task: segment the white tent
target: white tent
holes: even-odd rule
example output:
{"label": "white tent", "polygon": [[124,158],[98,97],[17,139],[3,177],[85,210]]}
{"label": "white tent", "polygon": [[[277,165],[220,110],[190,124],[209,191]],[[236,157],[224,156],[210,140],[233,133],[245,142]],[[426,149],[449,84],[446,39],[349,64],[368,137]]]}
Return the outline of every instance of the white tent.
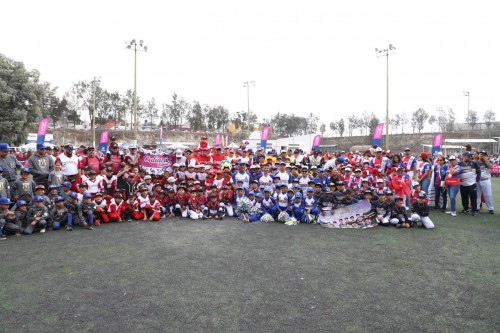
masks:
{"label": "white tent", "polygon": [[175,143],[174,143],[167,146],[167,148],[172,149],[186,149],[190,147],[186,146],[179,142]]}
{"label": "white tent", "polygon": [[239,145],[235,144],[237,143],[232,142],[227,146],[231,149],[235,149],[239,148]]}

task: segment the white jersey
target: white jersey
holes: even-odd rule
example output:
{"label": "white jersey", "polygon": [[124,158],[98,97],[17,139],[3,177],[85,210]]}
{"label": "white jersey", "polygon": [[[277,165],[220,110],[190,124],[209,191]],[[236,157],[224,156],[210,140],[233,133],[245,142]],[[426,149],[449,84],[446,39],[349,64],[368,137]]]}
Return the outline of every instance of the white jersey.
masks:
{"label": "white jersey", "polygon": [[283,208],[287,208],[288,206],[288,197],[287,193],[281,193],[277,195],[277,198],[279,207]]}
{"label": "white jersey", "polygon": [[224,178],[219,179],[215,178],[213,182],[213,184],[215,184],[219,190],[222,188],[224,180]]}
{"label": "white jersey", "polygon": [[270,175],[266,176],[262,175],[259,179],[259,185],[267,186],[271,187],[273,184],[273,179]]}
{"label": "white jersey", "polygon": [[316,203],[316,198],[315,200],[314,196],[310,198],[308,197],[306,197],[304,201],[305,201],[305,208],[308,210],[312,209]]}
{"label": "white jersey", "polygon": [[312,181],[312,178],[310,177],[302,177],[302,175],[299,179],[299,185],[301,186],[302,190],[303,190],[308,187],[308,184],[311,179]]}
{"label": "white jersey", "polygon": [[58,157],[60,160],[62,165],[62,169],[61,170],[64,176],[70,176],[77,175],[78,173],[78,161],[79,163],[78,157],[74,154],[70,157],[69,158],[66,154],[62,153]]}
{"label": "white jersey", "polygon": [[94,194],[98,193],[101,187],[102,187],[101,182],[100,180],[96,178],[94,181],[88,179],[83,183],[86,184],[88,187],[88,192]]}
{"label": "white jersey", "polygon": [[139,202],[139,206],[140,208],[144,208],[149,202],[149,198],[148,196],[144,197],[141,195],[140,194],[137,198],[137,199]]}
{"label": "white jersey", "polygon": [[250,178],[248,174],[246,172],[242,174],[243,173],[237,172],[234,177],[235,179],[235,183],[239,181],[242,181],[243,183],[243,187],[248,189],[249,187]]}
{"label": "white jersey", "polygon": [[289,174],[286,172],[277,172],[275,175],[275,177],[281,178],[280,179],[288,184],[291,179],[289,178],[291,178],[290,174]]}

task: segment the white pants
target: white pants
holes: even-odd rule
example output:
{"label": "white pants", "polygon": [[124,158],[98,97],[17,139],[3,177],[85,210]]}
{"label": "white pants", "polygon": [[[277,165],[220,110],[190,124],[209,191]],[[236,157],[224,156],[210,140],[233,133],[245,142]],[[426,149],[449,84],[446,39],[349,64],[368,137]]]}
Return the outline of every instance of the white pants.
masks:
{"label": "white pants", "polygon": [[481,193],[484,196],[486,205],[489,211],[490,210],[494,210],[492,197],[491,184],[491,179],[487,180],[483,180],[478,183],[477,190],[477,207],[478,211],[481,204]]}
{"label": "white pants", "polygon": [[203,218],[203,214],[202,212],[198,212],[191,210],[189,210],[189,214],[190,218],[195,220]]}
{"label": "white pants", "polygon": [[421,222],[423,226],[427,229],[432,229],[434,228],[434,224],[433,223],[430,219],[429,217],[422,217],[417,214],[412,214],[410,218],[414,223],[419,222]]}
{"label": "white pants", "polygon": [[381,215],[379,215],[376,217],[376,221],[385,225],[388,224],[389,224],[389,220],[388,217],[385,217]]}
{"label": "white pants", "polygon": [[229,204],[227,204],[221,203],[220,206],[225,208],[228,216],[232,217],[234,215],[233,206]]}
{"label": "white pants", "polygon": [[187,207],[185,210],[182,210],[180,205],[178,204],[177,203],[175,207],[179,209],[181,209],[181,215],[184,219],[185,218],[188,216],[188,211]]}
{"label": "white pants", "polygon": [[391,225],[397,225],[399,223],[399,219],[395,218],[391,219],[389,221]]}

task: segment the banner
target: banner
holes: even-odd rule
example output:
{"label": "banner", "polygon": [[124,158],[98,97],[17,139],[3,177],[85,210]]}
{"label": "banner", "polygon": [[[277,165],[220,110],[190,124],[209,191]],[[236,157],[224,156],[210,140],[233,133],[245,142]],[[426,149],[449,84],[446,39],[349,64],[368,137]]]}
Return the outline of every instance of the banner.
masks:
{"label": "banner", "polygon": [[383,133],[384,123],[379,123],[375,128],[373,137],[372,142],[372,146],[377,145],[375,146],[380,146],[381,144],[381,140]]}
{"label": "banner", "polygon": [[264,150],[262,151],[266,151],[267,146],[267,142],[270,130],[270,127],[264,127],[262,129],[261,136],[261,140],[260,147]]}
{"label": "banner", "polygon": [[103,155],[107,153],[108,145],[108,136],[109,132],[107,131],[105,131],[101,133],[100,138],[99,145],[99,149]]}
{"label": "banner", "polygon": [[432,150],[432,156],[434,156],[439,152],[441,148],[442,138],[442,133],[437,133],[439,134],[436,134],[433,141]]}
{"label": "banner", "polygon": [[164,128],[160,127],[160,132],[159,136],[160,134],[159,140],[161,146],[163,143],[162,144],[163,140],[163,129]]}
{"label": "banner", "polygon": [[500,163],[496,163],[492,165],[491,173],[492,175],[499,176],[500,174]]}
{"label": "banner", "polygon": [[176,162],[176,157],[175,153],[173,154],[168,154],[146,153],[141,153],[139,160],[139,164],[142,169],[146,170],[146,173],[150,174],[163,175],[164,172],[171,169],[172,165]]}
{"label": "banner", "polygon": [[39,123],[37,138],[37,144],[44,144],[45,140],[45,137],[47,133],[48,127],[49,118],[43,118]]}
{"label": "banner", "polygon": [[326,216],[319,216],[318,221],[320,224],[331,223],[335,224],[338,228],[352,228],[359,227],[360,222],[368,223],[370,218],[371,204],[366,200],[362,200],[357,203],[347,206],[331,211],[326,212]]}
{"label": "banner", "polygon": [[221,143],[220,144],[221,140],[221,135],[219,134],[217,134],[215,138],[215,147],[219,147]]}
{"label": "banner", "polygon": [[320,135],[316,135],[313,140],[312,146],[314,150],[319,150],[320,143],[321,139],[321,136]]}

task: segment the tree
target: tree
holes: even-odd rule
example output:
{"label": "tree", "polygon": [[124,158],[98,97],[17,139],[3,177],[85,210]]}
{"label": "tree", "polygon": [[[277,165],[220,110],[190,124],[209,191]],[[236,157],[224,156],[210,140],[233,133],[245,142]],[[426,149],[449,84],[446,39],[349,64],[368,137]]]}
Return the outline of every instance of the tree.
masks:
{"label": "tree", "polygon": [[347,117],[348,121],[348,135],[351,136],[352,136],[354,130],[359,127],[359,119],[355,116],[357,115],[352,115]]}
{"label": "tree", "polygon": [[466,123],[472,128],[470,129],[474,129],[475,125],[477,124],[479,120],[479,116],[477,111],[471,110],[470,110],[466,118]]}
{"label": "tree", "polygon": [[186,116],[186,120],[189,122],[191,129],[200,130],[206,130],[206,117],[199,102],[198,101],[194,101],[192,107]]}
{"label": "tree", "polygon": [[490,109],[487,109],[483,115],[483,121],[488,130],[490,130],[490,128],[493,124],[495,121],[496,116],[494,112]]}
{"label": "tree", "polygon": [[330,122],[329,126],[333,133],[337,132],[338,128],[338,123],[335,121],[331,121],[333,122]]}
{"label": "tree", "polygon": [[326,127],[325,123],[322,123],[320,126],[320,132],[323,137],[324,135],[324,134],[326,131]]}
{"label": "tree", "polygon": [[453,109],[449,107],[448,106],[447,118],[446,131],[450,132],[454,130],[455,115]]}
{"label": "tree", "polygon": [[[396,133],[398,128],[401,124],[401,115],[399,114],[395,114],[393,118],[390,120],[390,124],[393,128],[391,132],[394,133]],[[388,126],[386,123],[385,126]]]}
{"label": "tree", "polygon": [[444,111],[442,107],[437,107],[436,110],[438,116],[437,121],[440,133],[441,132],[445,132],[446,130],[446,126],[448,122],[448,118],[445,111]]}
{"label": "tree", "polygon": [[[229,111],[225,107],[221,106],[214,107],[213,107],[208,110],[206,117],[208,124],[208,128],[211,130],[215,130],[219,131],[224,129],[225,125],[229,122]],[[257,123],[257,116],[254,114],[250,114],[250,123],[253,125]]]}
{"label": "tree", "polygon": [[401,130],[401,134],[404,134],[404,128],[409,121],[408,116],[406,113],[402,113],[404,114],[401,114],[400,119]]}
{"label": "tree", "polygon": [[342,137],[343,137],[343,136],[345,129],[345,123],[343,118],[342,117],[339,121],[338,119],[337,125],[339,133],[339,136]]}
{"label": "tree", "polygon": [[428,122],[431,127],[431,132],[433,131],[432,129],[432,125],[437,122],[437,119],[435,115],[432,115],[428,118]]}
{"label": "tree", "polygon": [[368,131],[368,133],[369,137],[373,137],[374,132],[376,127],[380,121],[378,117],[377,117],[373,114],[371,114],[370,119],[369,117],[367,125]]}
{"label": "tree", "polygon": [[107,103],[108,94],[105,90],[101,88],[98,81],[95,80],[91,81],[80,81],[73,84],[67,96],[67,98],[72,107],[72,109],[80,113],[86,111],[88,112],[91,125],[92,125],[94,116],[94,102],[96,110],[95,108],[96,123],[104,123],[108,118],[109,108],[106,103]]}
{"label": "tree", "polygon": [[154,98],[151,98],[151,100],[147,101],[143,111],[141,114],[144,118],[149,120],[150,124],[155,124],[158,117],[158,109]]}
{"label": "tree", "polygon": [[[250,114],[250,119],[248,119],[248,112],[240,111],[242,112],[236,112],[231,119],[231,122],[234,124],[236,129],[241,130],[248,130],[250,125],[250,130],[251,132],[252,124],[258,123],[258,119],[256,115],[254,114]],[[279,113],[276,115],[275,116],[279,116]]]}
{"label": "tree", "polygon": [[22,62],[18,62],[5,56],[0,53],[0,128],[2,129],[0,133],[0,142],[5,142],[16,145],[24,143],[30,130],[36,126],[42,115],[42,109],[45,90],[39,81],[40,73],[36,70],[27,70]]}
{"label": "tree", "polygon": [[420,108],[412,113],[411,123],[412,129],[413,127],[413,133],[417,128],[419,135],[425,126],[425,123],[429,117],[429,115],[424,109]]}
{"label": "tree", "polygon": [[183,98],[178,99],[178,96],[175,92],[172,96],[172,104],[162,104],[162,119],[166,119],[167,123],[175,128],[180,128],[184,122],[184,118],[188,113],[191,107]]}

